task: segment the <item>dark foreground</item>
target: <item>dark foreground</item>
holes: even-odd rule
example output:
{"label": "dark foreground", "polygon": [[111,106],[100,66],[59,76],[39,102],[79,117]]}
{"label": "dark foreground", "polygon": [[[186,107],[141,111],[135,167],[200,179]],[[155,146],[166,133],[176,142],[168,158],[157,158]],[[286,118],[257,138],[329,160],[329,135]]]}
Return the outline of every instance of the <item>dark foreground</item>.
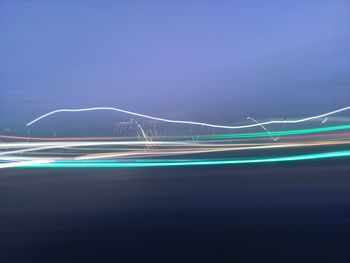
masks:
{"label": "dark foreground", "polygon": [[105,169],[96,170],[80,169],[65,170],[61,169],[51,170],[0,170],[0,262],[162,262],[350,262],[350,159],[317,162],[303,162],[245,166],[156,169],[113,170]]}

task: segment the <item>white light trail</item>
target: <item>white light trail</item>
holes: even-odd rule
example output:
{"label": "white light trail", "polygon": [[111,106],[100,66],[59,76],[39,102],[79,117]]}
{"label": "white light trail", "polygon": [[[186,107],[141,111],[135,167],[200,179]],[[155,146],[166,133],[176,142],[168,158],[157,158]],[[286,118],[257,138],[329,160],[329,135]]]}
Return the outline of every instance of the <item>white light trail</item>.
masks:
{"label": "white light trail", "polygon": [[145,118],[158,121],[170,123],[182,124],[197,125],[216,128],[233,129],[239,129],[250,128],[264,125],[277,124],[283,124],[300,123],[329,116],[348,110],[350,110],[350,106],[346,106],[348,107],[341,108],[333,111],[318,115],[300,119],[292,120],[275,120],[253,124],[243,125],[237,126],[219,125],[207,123],[191,121],[177,120],[173,120],[151,116],[130,111],[116,108],[112,107],[94,107],[90,108],[68,109],[60,109],[52,111],[40,116],[25,125],[29,126],[37,122],[42,119],[54,114],[62,112],[76,112],[97,111],[104,110],[115,111],[131,115]]}
{"label": "white light trail", "polygon": [[261,126],[269,135],[273,141],[277,142],[279,139],[279,137],[276,137],[276,138],[272,136],[271,132],[263,125],[261,125],[258,121],[253,118],[249,117],[246,118],[253,121],[257,124],[259,124],[259,126]]}
{"label": "white light trail", "polygon": [[[128,142],[130,141],[118,142],[82,142],[76,141],[78,142],[61,142],[51,143],[53,142],[45,143],[40,142],[34,143],[6,143],[0,144],[0,149],[4,147],[11,148],[9,147],[16,148],[23,147],[26,149],[22,149],[9,151],[0,152],[0,156],[3,156],[16,154],[35,151],[40,151],[53,149],[64,148],[84,147],[91,146],[107,146],[116,145],[121,146],[125,145],[132,146],[144,145],[144,142],[140,141],[134,141]],[[164,142],[158,141],[153,144],[160,145],[165,145],[170,146],[174,145],[191,147],[194,144],[185,142]]]}
{"label": "white light trail", "polygon": [[33,161],[22,161],[6,163],[0,163],[0,169],[7,168],[11,168],[24,166],[29,165],[34,165],[47,164],[52,162],[54,160],[35,160]]}
{"label": "white light trail", "polygon": [[[175,147],[162,149],[153,149],[145,152],[142,148],[116,152],[89,153],[84,151],[76,153],[76,156],[68,159],[63,156],[58,156],[53,158],[47,157],[27,157],[25,156],[21,157],[9,156],[9,154],[19,153],[23,154],[27,152],[48,150],[53,149],[74,147],[76,144],[67,145],[66,143],[61,142],[57,142],[57,145],[53,145],[45,147],[40,147],[27,149],[23,149],[14,151],[0,152],[0,155],[4,154],[6,155],[0,158],[0,168],[19,167],[29,165],[37,165],[49,163],[58,160],[88,160],[93,159],[118,158],[146,158],[181,155],[189,154],[206,153],[223,152],[240,151],[259,150],[293,148],[305,147],[324,146],[341,145],[350,144],[350,140],[338,141],[317,141],[305,142],[287,143],[265,144],[266,143],[258,144],[244,145],[236,144],[228,144],[224,148],[222,144],[204,144],[199,148],[197,144],[185,145],[189,147],[182,147],[182,144],[176,145],[172,145]],[[94,142],[95,146],[99,144],[99,142]],[[86,142],[81,144],[87,146]],[[107,146],[106,150],[111,150]]]}

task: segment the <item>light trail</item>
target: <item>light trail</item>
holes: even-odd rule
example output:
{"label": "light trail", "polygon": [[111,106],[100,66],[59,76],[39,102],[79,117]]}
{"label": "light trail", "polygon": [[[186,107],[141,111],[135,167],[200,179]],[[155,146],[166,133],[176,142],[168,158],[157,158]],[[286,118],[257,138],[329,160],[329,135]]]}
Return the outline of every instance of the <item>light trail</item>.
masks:
{"label": "light trail", "polygon": [[[350,139],[349,135],[350,125],[343,125],[324,127],[324,120],[321,127],[314,128],[277,131],[270,131],[265,125],[280,123],[299,123],[320,118],[327,120],[328,116],[350,109],[350,106],[319,115],[295,120],[259,122],[252,118],[248,117],[254,123],[249,125],[233,126],[218,125],[198,122],[165,119],[118,109],[109,107],[102,107],[78,109],[61,109],[47,113],[28,123],[27,127],[42,119],[59,112],[80,112],[100,110],[111,110],[159,121],[170,123],[186,124],[229,129],[241,129],[255,127],[261,127],[265,132],[256,132],[210,135],[200,134],[195,141],[191,140],[191,136],[183,134],[158,136],[153,140],[152,130],[148,131],[132,119],[131,124],[135,122],[139,130],[138,136],[112,137],[80,137],[54,138],[13,136],[9,134],[0,136],[4,140],[0,144],[0,168],[9,168],[13,167],[32,168],[115,168],[160,167],[213,165],[258,163],[307,160],[350,156]],[[287,151],[297,155],[277,155]],[[302,147],[305,154],[295,152]],[[312,153],[317,149],[325,152]],[[227,159],[222,159],[222,156],[227,156]],[[270,141],[268,137],[272,138],[274,142]],[[277,141],[281,137],[286,139]],[[190,159],[181,159],[185,156]]]}
{"label": "light trail", "polygon": [[270,149],[284,148],[297,147],[302,147],[302,146],[306,147],[307,145],[294,144],[282,145],[274,144],[269,145],[254,146],[244,147],[221,147],[203,148],[175,149],[157,150],[153,150],[145,152],[145,151],[120,153],[95,154],[87,155],[75,158],[77,160],[103,159],[114,157],[133,156],[142,155],[146,158],[148,157],[161,156],[184,155],[188,154],[205,153],[223,152],[236,151],[247,150]]}
{"label": "light trail", "polygon": [[17,166],[23,168],[136,168],[159,167],[176,167],[197,166],[220,165],[247,164],[266,163],[295,161],[312,160],[333,158],[350,157],[350,150],[347,151],[338,151],[322,153],[306,154],[302,155],[284,156],[273,157],[253,158],[228,159],[206,160],[159,160],[147,161],[139,160],[130,162],[110,160],[96,161],[56,161],[39,164],[25,164],[23,163]]}
{"label": "light trail", "polygon": [[33,160],[31,161],[22,161],[6,163],[0,163],[0,169],[5,168],[11,168],[27,166],[39,166],[45,164],[47,164],[53,162],[53,160]]}
{"label": "light trail", "polygon": [[[270,131],[268,134],[264,132],[258,133],[227,134],[207,135],[198,135],[198,139],[230,139],[251,138],[255,138],[272,136],[276,136],[280,137],[284,136],[309,134],[329,132],[333,131],[346,130],[350,130],[350,125],[339,125],[337,126],[333,126],[317,128],[305,129],[300,129],[280,131]],[[53,137],[55,138],[47,137],[28,137],[18,136],[4,135],[0,135],[0,139],[20,140],[33,141],[87,141],[110,140],[120,140],[133,139],[138,138],[134,136],[112,137]],[[162,138],[189,138],[190,136],[182,135],[184,136],[162,136]]]}
{"label": "light trail", "polygon": [[[144,142],[140,141],[126,141],[122,142],[73,142],[41,143],[43,142],[37,143],[6,143],[0,144],[0,148],[4,147],[5,148],[15,147],[16,148],[22,147],[26,149],[13,150],[11,151],[0,152],[0,156],[5,155],[17,154],[22,153],[34,151],[40,151],[58,148],[69,148],[79,146],[79,147],[84,146],[99,146],[106,145],[104,146],[115,145],[139,145],[144,146]],[[155,142],[155,144],[160,145],[177,145],[186,146],[186,145],[190,146],[190,143],[182,142],[184,143],[178,142],[159,142]]]}
{"label": "light trail", "polygon": [[[162,148],[148,149],[144,149],[144,143],[140,141],[108,142],[62,142],[60,141],[55,143],[49,142],[8,143],[0,146],[6,148],[15,148],[15,150],[7,150],[0,153],[0,158],[15,158],[10,156],[20,154],[21,156],[16,158],[24,158],[22,154],[32,155],[32,153],[45,155],[47,150],[58,149],[65,149],[64,153],[57,152],[57,158],[64,158],[67,153],[66,151],[71,151],[72,155],[71,159],[105,158],[113,156],[115,157],[134,156],[141,155],[147,157],[176,155],[183,154],[209,153],[220,152],[246,151],[251,150],[260,150],[285,149],[305,147],[328,146],[350,145],[350,140],[329,140],[331,141],[319,140],[321,141],[273,143],[252,143],[248,144],[212,143],[170,142],[155,142],[155,145]],[[124,148],[110,149],[109,146],[117,146],[140,147],[138,148]],[[106,148],[94,149],[95,148],[85,149],[81,147],[93,147],[98,147],[103,146]],[[80,147],[80,151],[77,151],[76,147]],[[103,151],[101,154],[99,151]]]}
{"label": "light trail", "polygon": [[199,138],[202,139],[231,139],[252,138],[265,137],[276,136],[280,137],[284,136],[295,135],[299,135],[310,134],[326,132],[343,130],[347,130],[350,129],[350,125],[341,125],[337,126],[334,126],[317,128],[305,129],[290,130],[282,131],[273,131],[269,133],[262,132],[260,133],[250,133],[232,134],[210,135],[200,135]]}
{"label": "light trail", "polygon": [[260,126],[261,126],[261,128],[265,130],[271,138],[273,141],[277,142],[279,138],[280,137],[276,137],[276,138],[272,136],[271,132],[263,125],[261,125],[258,121],[253,118],[249,117],[246,118],[250,120],[251,120]]}
{"label": "light trail", "polygon": [[35,123],[42,119],[54,114],[62,112],[76,112],[99,111],[103,110],[111,111],[115,111],[131,115],[145,118],[149,119],[163,122],[180,124],[197,125],[215,128],[232,129],[240,129],[251,128],[263,125],[278,124],[283,124],[300,123],[312,120],[326,117],[342,112],[349,110],[350,106],[342,108],[332,111],[318,115],[300,119],[292,120],[274,120],[265,122],[261,122],[253,124],[242,125],[238,126],[219,125],[200,122],[189,121],[179,120],[174,120],[156,117],[152,116],[121,109],[112,107],[93,107],[89,108],[69,109],[60,109],[52,111],[40,116],[25,125],[30,126]]}
{"label": "light trail", "polygon": [[75,141],[79,140],[80,141],[85,140],[83,141],[103,140],[107,140],[134,139],[137,137],[133,136],[129,136],[117,137],[119,136],[111,137],[52,137],[30,137],[18,136],[4,135],[0,135],[0,139],[20,140],[24,140],[29,141],[27,140],[36,141]]}

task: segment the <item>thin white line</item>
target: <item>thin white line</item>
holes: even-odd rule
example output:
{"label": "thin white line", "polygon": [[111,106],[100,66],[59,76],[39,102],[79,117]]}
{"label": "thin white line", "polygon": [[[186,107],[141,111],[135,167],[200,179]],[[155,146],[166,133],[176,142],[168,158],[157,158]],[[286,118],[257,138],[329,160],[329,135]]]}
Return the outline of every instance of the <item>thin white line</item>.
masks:
{"label": "thin white line", "polygon": [[273,141],[277,142],[279,139],[279,137],[276,137],[276,138],[272,136],[271,132],[266,128],[265,127],[265,126],[260,124],[258,121],[253,118],[249,117],[246,118],[249,119],[253,121],[258,124],[266,131]]}
{"label": "thin white line", "polygon": [[257,124],[253,124],[237,126],[218,125],[200,122],[189,121],[177,120],[173,120],[162,118],[155,117],[130,111],[120,109],[111,107],[94,107],[90,108],[70,109],[61,109],[52,111],[40,116],[25,125],[29,126],[44,118],[56,113],[63,112],[83,112],[87,111],[108,110],[115,111],[145,118],[164,122],[173,123],[183,124],[198,125],[216,128],[233,129],[239,129],[250,128],[259,126],[263,125],[276,124],[283,124],[298,123],[305,122],[311,120],[326,117],[338,113],[345,111],[350,109],[350,105],[346,107],[342,108],[329,112],[322,114],[301,119],[293,120],[276,120],[264,122]]}

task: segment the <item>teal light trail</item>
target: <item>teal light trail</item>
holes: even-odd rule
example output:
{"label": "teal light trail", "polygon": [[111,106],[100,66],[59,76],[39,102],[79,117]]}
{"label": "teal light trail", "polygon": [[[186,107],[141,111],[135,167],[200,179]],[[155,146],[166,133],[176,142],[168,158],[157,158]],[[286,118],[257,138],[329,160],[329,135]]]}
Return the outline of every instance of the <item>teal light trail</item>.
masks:
{"label": "teal light trail", "polygon": [[244,164],[261,163],[286,162],[292,161],[311,160],[330,158],[350,157],[350,149],[345,151],[339,151],[320,153],[300,155],[257,158],[224,159],[183,160],[152,160],[122,161],[112,160],[90,161],[81,161],[77,160],[63,161],[55,161],[51,163],[17,166],[20,168],[135,168],[158,167],[177,167],[195,166],[218,165]]}
{"label": "teal light trail", "polygon": [[345,130],[350,129],[350,125],[342,125],[340,126],[334,126],[318,128],[307,129],[291,130],[283,131],[279,131],[267,133],[266,132],[252,133],[231,134],[213,135],[199,136],[199,138],[204,140],[208,139],[212,140],[213,139],[231,139],[250,138],[267,137],[274,136],[278,137],[292,135],[296,135],[309,134],[325,132],[334,131]]}

